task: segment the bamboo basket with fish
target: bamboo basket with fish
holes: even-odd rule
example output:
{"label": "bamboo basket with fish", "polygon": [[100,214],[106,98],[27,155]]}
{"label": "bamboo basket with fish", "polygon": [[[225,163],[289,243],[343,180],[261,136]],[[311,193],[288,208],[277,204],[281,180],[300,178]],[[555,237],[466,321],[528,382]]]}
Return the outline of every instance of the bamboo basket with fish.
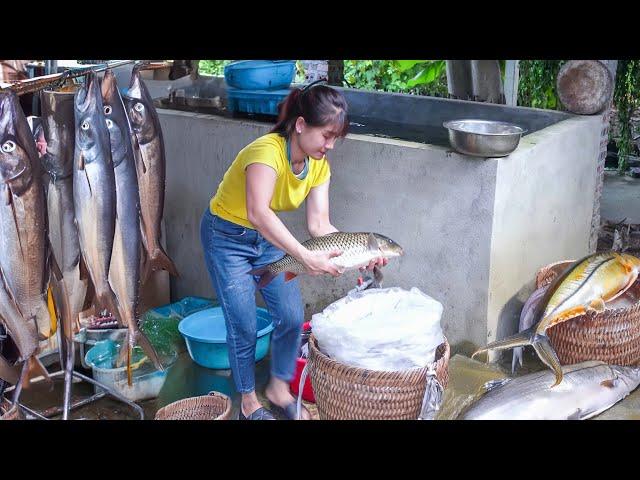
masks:
{"label": "bamboo basket with fish", "polygon": [[[611,364],[626,366],[637,365],[640,361],[640,282],[636,281],[622,296],[611,302],[603,312],[590,311],[563,323],[554,326],[549,329],[549,337],[561,363],[565,365],[578,363],[589,360],[598,360]],[[568,267],[574,262],[572,261],[563,261],[548,265],[540,269],[536,275],[536,289],[549,284]]]}
{"label": "bamboo basket with fish", "polygon": [[206,395],[182,399],[167,405],[156,412],[154,420],[227,420],[231,419],[232,403],[229,397],[219,392],[213,391]]}
{"label": "bamboo basket with fish", "polygon": [[414,420],[419,417],[425,393],[428,371],[435,366],[436,378],[444,390],[448,383],[448,365],[450,354],[450,348],[447,340],[436,349],[435,364],[403,371],[375,371],[346,365],[330,358],[319,350],[316,339],[312,334],[309,340],[309,363],[311,380],[320,420]]}

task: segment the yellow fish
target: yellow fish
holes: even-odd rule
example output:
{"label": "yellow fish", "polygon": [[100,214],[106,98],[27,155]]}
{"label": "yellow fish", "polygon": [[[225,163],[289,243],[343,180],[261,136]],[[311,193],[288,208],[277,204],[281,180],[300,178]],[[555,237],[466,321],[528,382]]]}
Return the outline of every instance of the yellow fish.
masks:
{"label": "yellow fish", "polygon": [[502,350],[527,345],[533,346],[540,359],[555,372],[556,378],[555,387],[562,381],[563,375],[559,360],[546,334],[548,328],[591,311],[601,312],[605,310],[605,303],[619,297],[637,280],[640,269],[640,259],[631,255],[614,252],[605,252],[590,255],[573,263],[549,287],[545,295],[540,302],[534,314],[539,320],[534,326],[517,334],[489,344],[475,352],[472,357],[490,349]]}

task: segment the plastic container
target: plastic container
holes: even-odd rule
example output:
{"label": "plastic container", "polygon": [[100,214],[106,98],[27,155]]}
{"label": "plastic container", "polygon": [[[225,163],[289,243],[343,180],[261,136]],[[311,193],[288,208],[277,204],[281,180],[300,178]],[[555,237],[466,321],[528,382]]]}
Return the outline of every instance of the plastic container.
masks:
{"label": "plastic container", "polygon": [[[222,310],[220,306],[200,311],[188,316],[179,323],[178,330],[184,337],[190,357],[197,364],[204,367],[214,369],[229,369],[228,347],[226,343],[226,328]],[[257,340],[255,356],[256,363],[267,355],[270,344],[271,332],[275,329],[267,309],[257,307]]]}
{"label": "plastic container", "polygon": [[[132,370],[132,386],[127,385],[127,366],[113,368],[117,359],[120,345],[112,340],[105,340],[96,343],[85,355],[85,363],[91,366],[94,379],[113,389],[131,401],[137,401],[157,397],[166,379],[167,370],[161,371],[157,370],[149,360]],[[140,347],[134,347],[132,362],[134,366],[145,357]],[[99,386],[93,386],[96,393],[103,391]]]}
{"label": "plastic container", "polygon": [[[296,367],[293,380],[290,383],[290,388],[292,393],[297,396],[299,393],[299,385],[302,373],[307,363],[307,359],[301,357],[296,359]],[[302,397],[305,401],[315,403],[315,398],[312,387],[310,374],[308,375],[303,386]],[[303,332],[307,333],[311,331],[311,327],[310,322],[305,322],[303,325]]]}
{"label": "plastic container", "polygon": [[152,309],[152,311],[160,315],[168,316],[175,314],[184,317],[196,312],[218,305],[218,301],[211,299],[202,297],[190,296],[182,299],[177,302]]}
{"label": "plastic container", "polygon": [[242,112],[255,114],[274,115],[278,115],[278,104],[291,92],[287,89],[270,91],[266,90],[243,90],[232,88],[227,88],[227,109],[233,112]]}
{"label": "plastic container", "polygon": [[267,60],[245,60],[230,63],[224,67],[224,74],[226,82],[229,87],[247,90],[273,90],[288,88],[292,82],[295,75],[295,61],[291,60],[281,60],[277,61]]}

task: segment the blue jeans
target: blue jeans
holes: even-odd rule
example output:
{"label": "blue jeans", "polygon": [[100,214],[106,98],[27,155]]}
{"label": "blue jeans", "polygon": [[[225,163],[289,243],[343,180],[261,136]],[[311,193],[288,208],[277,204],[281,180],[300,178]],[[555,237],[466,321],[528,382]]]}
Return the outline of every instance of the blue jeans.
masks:
{"label": "blue jeans", "polygon": [[[247,273],[253,269],[269,264],[283,257],[285,253],[271,244],[256,230],[233,223],[212,214],[207,207],[201,219],[201,241],[208,270],[225,318],[230,365],[236,388],[241,393],[249,393],[255,390],[255,355],[257,335],[257,317],[255,295],[258,278]],[[303,304],[297,278],[285,283],[283,273],[279,275],[260,291],[275,326],[271,339],[271,375],[288,382],[293,378],[304,317]]]}

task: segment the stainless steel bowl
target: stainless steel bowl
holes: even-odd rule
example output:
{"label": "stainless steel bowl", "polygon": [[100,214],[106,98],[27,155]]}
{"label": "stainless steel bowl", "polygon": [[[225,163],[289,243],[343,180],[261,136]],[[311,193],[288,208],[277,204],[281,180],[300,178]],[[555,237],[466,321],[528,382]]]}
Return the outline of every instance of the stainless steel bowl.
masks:
{"label": "stainless steel bowl", "polygon": [[443,122],[443,126],[448,129],[449,140],[452,148],[459,152],[467,155],[485,157],[501,157],[509,155],[517,148],[521,137],[527,130],[511,123],[485,120],[461,119]]}

